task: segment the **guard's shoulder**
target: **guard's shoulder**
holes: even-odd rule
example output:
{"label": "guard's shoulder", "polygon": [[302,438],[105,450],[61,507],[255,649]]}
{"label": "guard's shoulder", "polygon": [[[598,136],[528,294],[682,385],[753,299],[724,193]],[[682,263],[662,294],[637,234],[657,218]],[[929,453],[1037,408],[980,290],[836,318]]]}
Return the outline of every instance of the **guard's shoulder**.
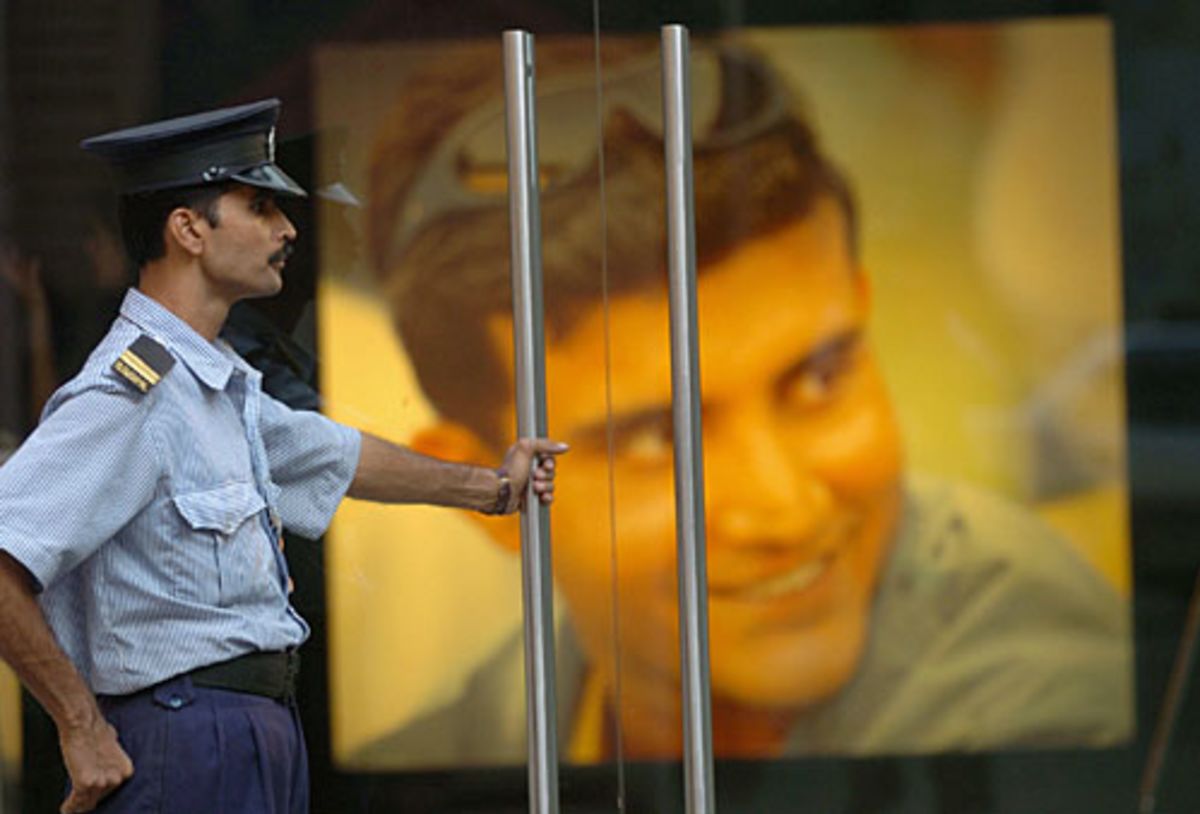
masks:
{"label": "guard's shoulder", "polygon": [[111,366],[118,375],[142,393],[147,393],[162,380],[175,364],[175,359],[165,347],[149,336],[142,334],[120,353]]}

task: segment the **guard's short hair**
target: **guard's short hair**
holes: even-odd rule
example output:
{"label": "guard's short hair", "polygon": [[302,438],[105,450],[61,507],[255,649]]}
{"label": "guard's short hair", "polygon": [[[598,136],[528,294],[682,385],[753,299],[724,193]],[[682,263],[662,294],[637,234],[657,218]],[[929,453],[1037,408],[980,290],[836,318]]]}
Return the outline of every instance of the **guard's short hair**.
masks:
{"label": "guard's short hair", "polygon": [[118,216],[122,238],[127,254],[135,268],[140,269],[149,263],[165,256],[164,233],[168,216],[177,208],[184,207],[198,212],[214,227],[219,226],[218,200],[230,187],[229,183],[162,190],[139,194],[121,196],[118,201]]}

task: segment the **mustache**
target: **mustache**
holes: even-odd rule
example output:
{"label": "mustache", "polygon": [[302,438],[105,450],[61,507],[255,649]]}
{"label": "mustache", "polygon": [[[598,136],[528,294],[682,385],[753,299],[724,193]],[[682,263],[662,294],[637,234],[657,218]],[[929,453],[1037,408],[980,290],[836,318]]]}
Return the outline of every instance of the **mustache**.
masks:
{"label": "mustache", "polygon": [[287,240],[279,250],[272,254],[269,258],[269,263],[274,264],[286,262],[295,252],[295,248],[294,241]]}

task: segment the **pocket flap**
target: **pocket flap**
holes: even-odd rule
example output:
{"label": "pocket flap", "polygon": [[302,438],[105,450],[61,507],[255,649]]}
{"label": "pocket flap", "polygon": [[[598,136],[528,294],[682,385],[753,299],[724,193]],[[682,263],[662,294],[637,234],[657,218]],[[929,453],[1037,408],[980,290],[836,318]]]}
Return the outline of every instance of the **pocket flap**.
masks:
{"label": "pocket flap", "polygon": [[232,534],[246,519],[264,509],[265,502],[253,484],[248,482],[232,482],[215,488],[173,496],[173,501],[177,509],[193,529],[217,531],[226,534]]}

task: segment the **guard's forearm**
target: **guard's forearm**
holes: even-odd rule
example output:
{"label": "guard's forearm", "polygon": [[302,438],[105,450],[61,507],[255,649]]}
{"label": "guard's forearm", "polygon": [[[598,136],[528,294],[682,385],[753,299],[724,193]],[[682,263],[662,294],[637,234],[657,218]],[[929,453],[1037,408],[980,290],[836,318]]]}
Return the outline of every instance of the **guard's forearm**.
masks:
{"label": "guard's forearm", "polygon": [[88,726],[100,716],[94,696],[55,639],[35,598],[28,575],[24,568],[7,554],[0,552],[0,657],[11,667],[23,684],[48,712],[60,729]]}
{"label": "guard's forearm", "polygon": [[486,467],[445,461],[420,454],[363,432],[359,464],[348,492],[350,497],[388,503],[420,503],[470,509],[486,512],[495,508],[501,484],[497,471]]}

